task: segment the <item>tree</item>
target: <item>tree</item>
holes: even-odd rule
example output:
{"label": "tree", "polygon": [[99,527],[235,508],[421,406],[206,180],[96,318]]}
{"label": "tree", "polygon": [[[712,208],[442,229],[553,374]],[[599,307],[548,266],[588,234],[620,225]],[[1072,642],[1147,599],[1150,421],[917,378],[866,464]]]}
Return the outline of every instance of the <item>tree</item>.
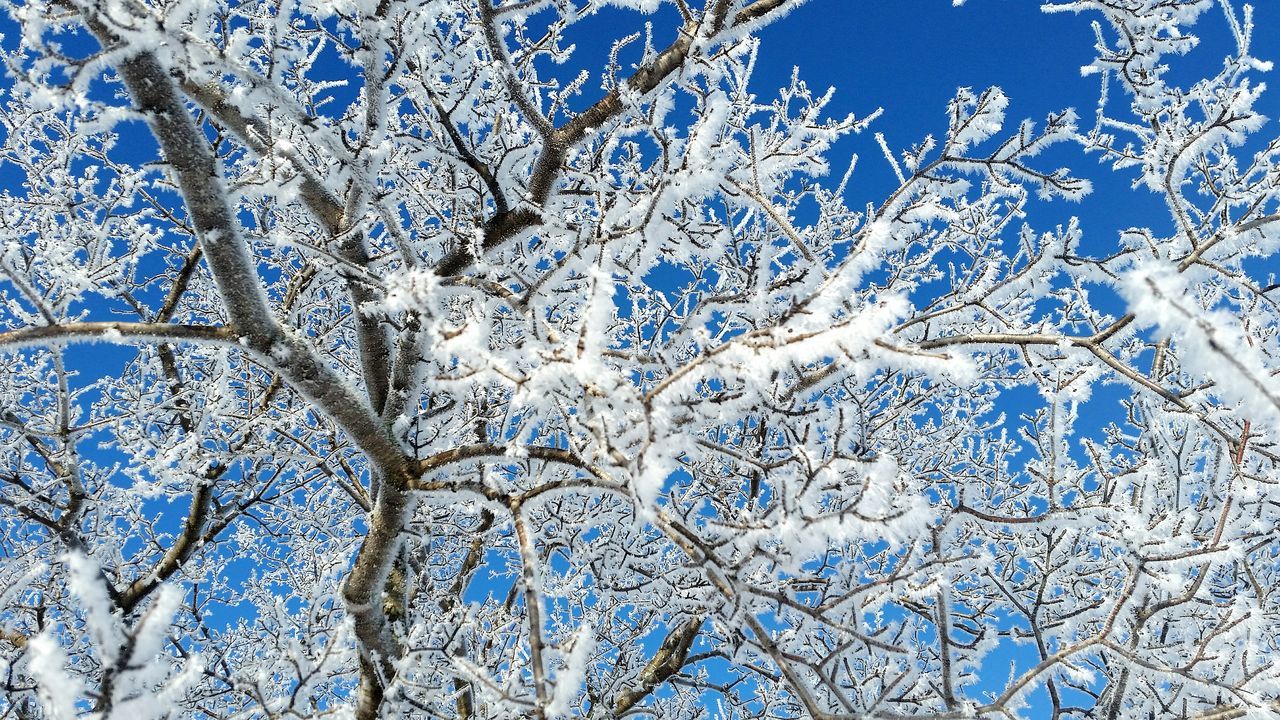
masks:
{"label": "tree", "polygon": [[[1203,0],[1084,0],[1046,4],[1045,11],[1093,14],[1102,97],[1091,129],[1068,110],[1006,128],[1003,92],[959,90],[937,135],[899,152],[880,142],[900,184],[876,203],[850,205],[850,174],[828,180],[830,146],[876,118],[834,119],[799,77],[767,103],[748,91],[759,31],[801,0],[611,0],[241,2],[31,0],[8,8],[21,27],[4,108],[3,298],[0,647],[5,717],[599,717],[1278,717],[1280,592],[1276,258],[1280,245],[1280,139],[1263,141],[1251,9]],[[1042,169],[1041,151],[1060,142],[1082,146],[1167,204],[1167,224],[1128,229],[1100,254],[1081,251],[1079,222],[1041,233],[1023,219],[1043,199],[1077,199],[1091,186],[1065,170]],[[1195,47],[1191,26],[1216,7],[1237,45],[1218,72],[1186,86],[1170,80],[1169,59]],[[571,51],[575,32],[602,32],[601,5],[644,28],[616,40],[605,68],[580,68]],[[87,342],[130,349],[120,365],[87,375],[74,370]],[[1106,391],[1114,417],[1083,405]]]}

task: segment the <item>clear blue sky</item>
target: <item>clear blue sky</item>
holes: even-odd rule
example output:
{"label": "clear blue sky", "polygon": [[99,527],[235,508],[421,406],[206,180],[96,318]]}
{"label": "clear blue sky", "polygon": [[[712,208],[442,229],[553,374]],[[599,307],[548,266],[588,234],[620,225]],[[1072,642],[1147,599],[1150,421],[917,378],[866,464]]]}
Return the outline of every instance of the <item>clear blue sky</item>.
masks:
{"label": "clear blue sky", "polygon": [[[1101,14],[1043,14],[1039,0],[969,0],[960,8],[946,0],[812,0],[764,33],[754,86],[761,97],[787,82],[794,65],[814,89],[837,88],[832,113],[864,115],[881,106],[886,112],[870,130],[882,132],[894,149],[913,144],[930,132],[939,136],[946,127],[945,106],[958,88],[1000,86],[1010,98],[1009,123],[1073,107],[1080,114],[1082,129],[1091,126],[1099,90],[1098,77],[1081,77],[1080,68],[1094,59],[1092,22]],[[1073,215],[1081,217],[1086,249],[1112,246],[1118,228],[1150,224],[1159,232],[1167,221],[1163,203],[1146,191],[1129,189],[1133,172],[1118,174],[1078,150],[1062,149],[1052,157],[1095,183],[1095,192],[1080,204],[1057,202],[1034,208],[1026,220],[1043,231]],[[1222,11],[1215,6],[1202,15],[1198,29],[1203,45],[1173,66],[1177,77],[1193,80],[1216,71],[1232,45]],[[892,178],[869,133],[851,141],[847,152],[860,154],[858,180],[852,184],[854,200],[875,200]],[[1255,35],[1253,55],[1280,63],[1280,2],[1253,0],[1259,30]],[[1260,106],[1271,118],[1280,118],[1280,92],[1276,90]],[[1127,100],[1117,93],[1112,99],[1112,108]],[[1261,77],[1275,87],[1280,78]]]}
{"label": "clear blue sky", "polygon": [[[1049,113],[1075,107],[1084,130],[1091,126],[1099,91],[1099,77],[1083,77],[1079,69],[1094,59],[1092,23],[1100,14],[1042,13],[1040,0],[969,0],[959,8],[949,0],[811,0],[763,32],[752,88],[764,102],[789,82],[793,66],[814,92],[837,89],[829,114],[865,116],[881,107],[886,112],[867,132],[836,146],[831,158],[834,173],[841,173],[852,154],[859,154],[858,170],[850,187],[852,205],[883,199],[894,179],[873,137],[880,131],[895,150],[908,147],[928,134],[941,135],[946,129],[946,105],[959,87],[1001,87],[1011,100],[1007,120],[1012,125],[1025,118],[1041,120]],[[1102,252],[1113,247],[1118,229],[1149,224],[1160,234],[1169,220],[1162,201],[1147,191],[1131,189],[1132,172],[1116,174],[1076,148],[1058,147],[1051,151],[1052,163],[1066,165],[1093,182],[1096,191],[1081,203],[1033,203],[1026,221],[1043,232],[1075,215],[1082,219],[1084,250]],[[579,52],[557,74],[569,79],[581,68],[598,69],[606,60],[612,40],[643,28],[644,17],[606,7],[597,20],[580,25],[570,38]],[[1190,56],[1175,59],[1173,77],[1191,82],[1219,69],[1222,58],[1234,48],[1221,9],[1215,5],[1203,14],[1196,32],[1204,42]],[[1255,35],[1253,55],[1280,63],[1280,2],[1253,2],[1259,31]],[[655,18],[656,44],[668,43],[677,23],[674,9],[665,5]],[[1280,117],[1279,92],[1266,96],[1260,108],[1271,117]],[[584,89],[584,104],[597,96],[594,80]],[[1113,110],[1126,99],[1117,93],[1112,99]]]}

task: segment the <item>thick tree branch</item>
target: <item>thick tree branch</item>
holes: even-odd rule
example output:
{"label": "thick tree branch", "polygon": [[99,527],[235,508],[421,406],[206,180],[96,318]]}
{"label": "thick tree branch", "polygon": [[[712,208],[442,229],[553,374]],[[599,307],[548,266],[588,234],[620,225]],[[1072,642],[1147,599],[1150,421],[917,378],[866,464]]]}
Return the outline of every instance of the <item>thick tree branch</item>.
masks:
{"label": "thick tree branch", "polygon": [[638,676],[639,686],[625,690],[618,695],[613,704],[613,712],[615,716],[621,716],[630,710],[663,683],[682,669],[688,660],[690,651],[702,624],[702,618],[689,618],[674,626],[663,640],[653,657]]}
{"label": "thick tree branch", "polygon": [[237,342],[237,334],[229,327],[163,323],[103,322],[89,321],[28,327],[0,332],[0,347],[14,348],[35,346],[44,347],[65,343],[105,341],[189,342],[233,344]]}
{"label": "thick tree branch", "polygon": [[272,360],[272,366],[320,411],[335,421],[367,456],[383,488],[370,520],[371,526],[342,591],[361,646],[361,681],[356,714],[361,720],[376,716],[386,683],[393,674],[393,662],[399,655],[382,611],[381,595],[400,543],[400,537],[410,505],[406,488],[416,471],[369,403],[352,392],[339,375],[303,340],[282,327],[271,312],[255,266],[242,237],[222,181],[220,167],[205,137],[196,127],[169,75],[153,53],[125,51],[109,23],[95,10],[84,11],[85,22],[104,47],[122,52],[116,66],[139,111],[145,116],[174,174],[235,332],[246,347]]}
{"label": "thick tree branch", "polygon": [[[334,419],[378,467],[390,471],[401,484],[411,476],[407,459],[367,403],[354,396],[341,379],[304,340],[287,331],[275,320],[223,186],[217,159],[182,102],[170,77],[152,53],[142,52],[124,56],[116,65],[139,110],[145,115],[176,178],[233,327],[242,345],[268,358],[293,386],[327,415]],[[86,11],[86,22],[105,47],[116,48],[120,42],[102,16]]]}
{"label": "thick tree branch", "polygon": [[[387,336],[380,318],[364,313],[363,308],[382,299],[377,288],[348,273],[339,272],[351,297],[363,378],[372,408],[381,411],[386,401],[391,360]],[[293,151],[284,154],[302,178],[298,188],[299,197],[314,217],[337,243],[339,256],[354,267],[368,268],[370,261],[363,231],[351,226],[353,219],[348,217],[343,203],[329,191],[311,167]],[[221,86],[215,83],[197,83],[180,75],[183,93],[234,133],[259,156],[266,157],[276,152],[274,134],[268,124],[259,118],[244,114],[238,105],[230,100]]]}

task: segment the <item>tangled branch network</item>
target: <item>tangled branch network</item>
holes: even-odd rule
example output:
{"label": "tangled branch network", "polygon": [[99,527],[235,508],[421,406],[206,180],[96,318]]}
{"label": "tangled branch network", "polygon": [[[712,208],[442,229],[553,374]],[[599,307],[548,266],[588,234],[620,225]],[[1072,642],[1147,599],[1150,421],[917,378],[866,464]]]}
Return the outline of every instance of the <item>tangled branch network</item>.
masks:
{"label": "tangled branch network", "polygon": [[[1096,117],[1059,109],[1040,121],[1009,122],[1002,90],[959,90],[931,135],[904,149],[879,140],[894,186],[867,203],[856,173],[831,172],[832,147],[875,125],[876,115],[839,118],[799,77],[764,100],[748,89],[763,32],[800,0],[39,0],[7,1],[0,136],[0,717],[29,719],[550,718],[1280,718],[1280,283],[1280,142],[1257,109],[1269,63],[1253,58],[1254,10],[1225,0],[1080,0],[1043,6],[1094,20]],[[1092,183],[1048,161],[1081,148],[1164,209],[1082,249],[1088,218],[1037,232],[1034,212],[1088,195]],[[606,61],[590,66],[573,39],[616,32]],[[1205,55],[1192,31],[1229,36],[1229,56]]]}

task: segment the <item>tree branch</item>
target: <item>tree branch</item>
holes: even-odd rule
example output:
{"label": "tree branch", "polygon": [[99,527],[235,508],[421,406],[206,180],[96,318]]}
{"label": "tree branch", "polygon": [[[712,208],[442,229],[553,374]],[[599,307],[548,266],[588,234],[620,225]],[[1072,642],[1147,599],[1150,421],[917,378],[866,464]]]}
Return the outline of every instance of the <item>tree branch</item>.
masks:
{"label": "tree branch", "polygon": [[[642,97],[660,87],[686,63],[701,29],[698,24],[687,24],[679,30],[678,37],[617,87],[564,125],[553,129],[545,117],[532,105],[509,68],[506,74],[509,94],[544,137],[544,145],[531,173],[528,190],[528,207],[498,212],[485,224],[480,249],[482,254],[501,246],[522,232],[542,222],[541,208],[551,196],[555,183],[568,152],[594,130],[626,110],[628,99]],[[789,8],[800,4],[795,0],[758,0],[735,14],[732,27],[759,22],[774,15],[782,8]],[[469,247],[459,247],[440,260],[436,267],[437,274],[445,278],[461,273],[477,260]],[[496,59],[506,59],[506,54],[496,33],[490,0],[480,0],[491,52]],[[725,28],[715,27],[706,39],[710,40]],[[722,25],[721,21],[712,18],[714,25]]]}
{"label": "tree branch", "polygon": [[107,321],[103,322],[78,322],[28,327],[0,332],[0,347],[15,348],[34,346],[46,347],[52,344],[104,341],[202,342],[207,343],[234,344],[237,339],[235,331],[229,327],[166,323],[126,322]]}

